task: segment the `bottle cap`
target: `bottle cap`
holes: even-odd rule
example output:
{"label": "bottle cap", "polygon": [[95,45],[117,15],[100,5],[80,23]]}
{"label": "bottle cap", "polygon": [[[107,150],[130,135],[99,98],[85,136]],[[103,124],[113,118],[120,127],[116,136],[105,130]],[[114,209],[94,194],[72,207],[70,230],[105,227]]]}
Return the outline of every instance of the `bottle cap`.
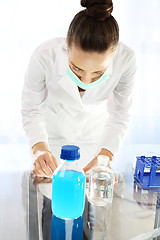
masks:
{"label": "bottle cap", "polygon": [[109,162],[109,157],[104,155],[99,155],[98,158],[98,164],[103,166],[107,166]]}
{"label": "bottle cap", "polygon": [[72,161],[77,160],[80,158],[80,148],[78,146],[72,145],[65,145],[61,147],[61,153],[60,158],[66,160],[74,160]]}

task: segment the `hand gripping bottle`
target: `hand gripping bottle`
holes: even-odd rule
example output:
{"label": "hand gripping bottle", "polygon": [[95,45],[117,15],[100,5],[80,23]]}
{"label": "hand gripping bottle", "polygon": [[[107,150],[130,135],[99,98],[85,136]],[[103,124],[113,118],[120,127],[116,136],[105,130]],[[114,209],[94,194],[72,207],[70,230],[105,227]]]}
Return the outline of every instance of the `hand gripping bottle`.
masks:
{"label": "hand gripping bottle", "polygon": [[113,194],[114,179],[115,179],[113,171],[107,166],[109,161],[109,159],[108,157],[103,155],[99,155],[98,158],[98,166],[92,169],[89,174],[89,186],[88,199],[93,205],[98,206],[104,206],[112,202]]}
{"label": "hand gripping bottle", "polygon": [[61,149],[61,153],[60,158],[64,160],[62,164],[60,164],[53,174],[52,185],[52,211],[55,216],[59,218],[66,219],[74,219],[79,217],[83,214],[85,199],[85,182],[86,184],[85,178],[86,180],[85,175],[83,171],[79,166],[77,161],[80,157],[80,151],[79,147],[72,145],[64,145]]}

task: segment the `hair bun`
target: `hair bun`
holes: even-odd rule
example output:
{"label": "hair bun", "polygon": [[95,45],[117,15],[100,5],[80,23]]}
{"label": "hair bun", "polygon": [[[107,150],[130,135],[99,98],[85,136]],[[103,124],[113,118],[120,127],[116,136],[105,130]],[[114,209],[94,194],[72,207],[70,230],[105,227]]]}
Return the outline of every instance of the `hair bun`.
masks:
{"label": "hair bun", "polygon": [[108,17],[110,16],[113,10],[113,5],[112,0],[81,0],[81,5],[82,7],[86,7],[87,8],[86,10],[86,14],[89,16],[96,18],[98,20],[103,21]]}

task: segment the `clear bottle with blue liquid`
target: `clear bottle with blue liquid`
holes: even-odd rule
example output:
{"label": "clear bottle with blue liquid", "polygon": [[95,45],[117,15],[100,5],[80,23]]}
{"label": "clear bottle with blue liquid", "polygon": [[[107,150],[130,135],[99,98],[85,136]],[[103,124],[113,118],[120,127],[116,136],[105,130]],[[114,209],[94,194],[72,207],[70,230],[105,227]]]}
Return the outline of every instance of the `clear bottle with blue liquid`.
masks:
{"label": "clear bottle with blue liquid", "polygon": [[60,158],[64,160],[62,164],[58,166],[53,175],[52,184],[52,211],[55,216],[59,218],[66,219],[75,219],[81,216],[82,216],[84,208],[85,200],[85,189],[86,179],[85,175],[83,171],[80,167],[78,163],[78,161],[80,158],[80,149],[78,146],[72,145],[64,145],[61,149],[61,153]]}

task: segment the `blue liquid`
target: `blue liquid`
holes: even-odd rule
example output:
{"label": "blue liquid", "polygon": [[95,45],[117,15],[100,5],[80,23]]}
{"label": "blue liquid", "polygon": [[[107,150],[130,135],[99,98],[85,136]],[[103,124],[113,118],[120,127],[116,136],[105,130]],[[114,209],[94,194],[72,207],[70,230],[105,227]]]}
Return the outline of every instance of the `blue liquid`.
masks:
{"label": "blue liquid", "polygon": [[52,216],[51,229],[51,240],[64,240],[68,239],[75,240],[82,240],[83,238],[83,216],[80,217],[76,219],[70,220],[66,220],[59,218],[58,218],[54,215]]}
{"label": "blue liquid", "polygon": [[67,171],[60,171],[55,175],[53,175],[52,186],[52,210],[54,215],[59,218],[70,219],[74,219],[79,217],[83,214],[85,199],[85,177],[83,173],[70,170],[65,170]]}

